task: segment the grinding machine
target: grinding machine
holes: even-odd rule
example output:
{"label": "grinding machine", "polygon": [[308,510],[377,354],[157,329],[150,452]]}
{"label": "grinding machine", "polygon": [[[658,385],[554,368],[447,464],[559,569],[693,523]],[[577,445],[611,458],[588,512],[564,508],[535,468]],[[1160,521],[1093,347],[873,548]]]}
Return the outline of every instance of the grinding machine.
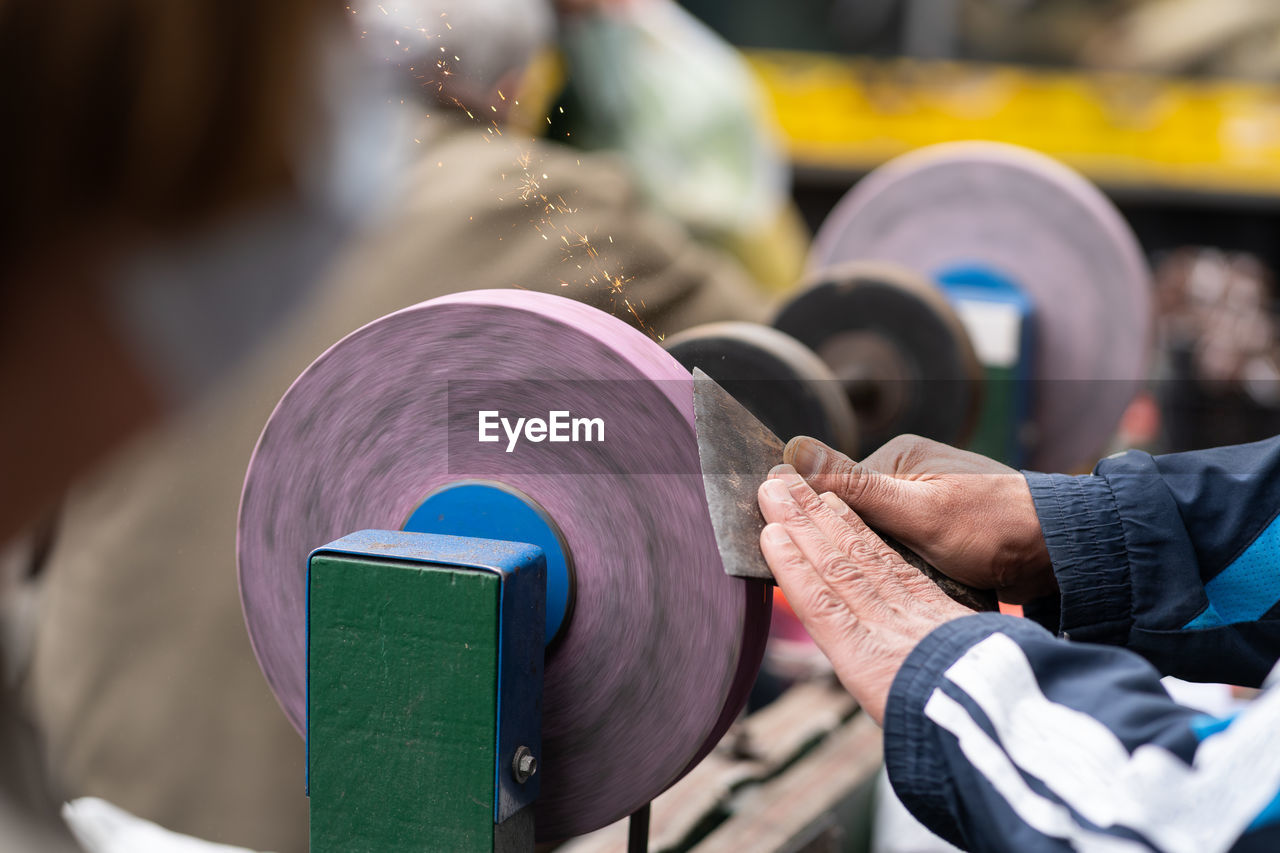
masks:
{"label": "grinding machine", "polygon": [[[756,543],[761,525],[754,490],[782,453],[776,433],[828,431],[834,443],[857,448],[856,433],[900,429],[908,410],[962,432],[974,422],[975,348],[936,282],[998,279],[1034,306],[1036,376],[1107,377],[1128,395],[1140,377],[1147,331],[1145,269],[1131,237],[1100,195],[1072,174],[1020,152],[976,146],[914,155],[867,178],[837,209],[815,246],[815,276],[769,329],[720,328],[707,337],[738,342],[684,359],[694,367],[729,349],[781,388],[818,384],[789,398],[805,416],[764,426],[719,385],[622,321],[569,299],[520,290],[462,292],[403,309],[355,331],[318,358],[287,391],[264,428],[248,469],[240,512],[238,556],[244,614],[256,656],[284,712],[306,739],[313,851],[527,850],[635,816],[706,757],[740,712],[761,662],[770,616],[771,580]],[[886,365],[896,383],[936,368],[954,395],[904,403],[875,371]],[[1087,440],[1046,430],[1032,458],[1056,463],[1100,442],[1095,425]],[[979,609],[994,602],[947,581],[899,544],[891,543],[954,596]],[[1089,426],[1050,395],[1037,395],[1035,406],[1081,433]],[[1083,306],[1096,314],[1087,352],[1069,339]],[[1072,405],[1118,418],[1121,390]],[[888,395],[892,417],[867,416]],[[913,204],[924,224],[905,221]]]}
{"label": "grinding machine", "polygon": [[[252,458],[242,498],[238,557],[246,622],[263,671],[290,720],[307,736],[313,850],[514,849],[589,832],[640,810],[710,752],[741,709],[760,663],[770,614],[770,580],[756,543],[762,523],[754,503],[755,486],[780,457],[782,443],[711,380],[696,381],[658,343],[603,312],[560,297],[521,291],[479,291],[435,299],[382,318],[338,342],[299,377],[271,415]],[[602,423],[599,433],[560,440],[525,429],[522,441],[482,441],[486,412],[516,421],[559,411]],[[526,342],[496,358],[494,340]]]}
{"label": "grinding machine", "polygon": [[[638,810],[700,759],[722,735],[744,702],[760,659],[770,600],[768,585],[726,576],[708,517],[695,441],[690,375],[648,337],[603,312],[560,297],[520,291],[479,291],[440,298],[389,315],[347,336],[307,369],[284,396],[263,431],[249,468],[242,500],[238,551],[246,622],[263,671],[291,722],[307,736],[313,850],[529,849],[534,839],[559,839],[593,830]],[[603,421],[600,441],[480,442],[476,421],[483,410],[514,419],[562,411]]]}
{"label": "grinding machine", "polygon": [[664,345],[685,367],[703,369],[780,436],[809,435],[859,459],[897,435],[910,432],[962,447],[974,435],[984,384],[984,373],[960,316],[935,284],[906,269],[888,264],[857,261],[838,264],[814,275],[782,306],[772,327],[740,322],[706,324],[672,336]]}
{"label": "grinding machine", "polygon": [[[920,149],[889,162],[860,181],[833,209],[816,235],[809,263],[815,272],[855,259],[893,265],[925,278],[943,291],[961,316],[987,377],[975,448],[1014,464],[1045,471],[1070,471],[1097,459],[1146,375],[1154,323],[1149,266],[1134,234],[1112,203],[1090,182],[1055,160],[1023,148],[990,142],[956,142]],[[830,337],[796,335],[819,351],[831,346]],[[904,374],[911,375],[912,365],[898,352]],[[793,322],[784,315],[777,325],[790,332]]]}
{"label": "grinding machine", "polygon": [[803,419],[815,436],[859,459],[902,432],[972,448],[1016,466],[1066,472],[1093,461],[1113,434],[1124,410],[1145,377],[1154,326],[1150,274],[1136,237],[1112,204],[1088,181],[1055,161],[1025,149],[995,143],[967,142],[932,146],[893,160],[858,183],[835,207],[816,234],[806,280],[775,315],[772,331],[743,324],[711,324],[670,338],[668,348],[687,367],[701,366],[781,435],[796,434]]}

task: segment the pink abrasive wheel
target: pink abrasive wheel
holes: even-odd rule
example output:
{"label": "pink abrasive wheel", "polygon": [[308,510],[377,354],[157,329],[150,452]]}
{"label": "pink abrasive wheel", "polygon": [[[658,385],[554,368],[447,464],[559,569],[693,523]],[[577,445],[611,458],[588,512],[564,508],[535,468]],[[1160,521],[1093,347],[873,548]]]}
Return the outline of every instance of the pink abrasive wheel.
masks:
{"label": "pink abrasive wheel", "polygon": [[[518,290],[468,292],[434,299],[381,318],[342,339],[313,363],[284,395],[264,429],[247,472],[240,512],[238,552],[242,603],[253,646],[272,690],[295,727],[304,731],[306,700],[306,559],[311,550],[351,532],[367,528],[398,529],[429,493],[447,483],[471,479],[498,481],[530,497],[553,521],[571,552],[577,599],[569,622],[548,653],[545,672],[541,795],[534,808],[538,840],[555,840],[591,831],[630,814],[662,791],[712,748],[741,708],[760,663],[769,617],[769,588],[726,576],[714,541],[697,458],[690,375],[661,346],[614,317],[565,298]],[[508,454],[505,444],[477,441],[477,407],[521,414],[566,410],[604,419],[606,440],[599,443],[524,443]]]}
{"label": "pink abrasive wheel", "polygon": [[933,278],[955,268],[985,268],[1016,284],[1032,301],[1035,312],[1035,342],[1031,368],[1034,381],[1030,467],[1048,471],[1068,471],[1096,460],[1146,375],[1153,332],[1151,275],[1137,240],[1122,216],[1097,188],[1065,165],[1028,149],[991,142],[957,142],[927,147],[892,160],[863,179],[837,205],[818,231],[810,258],[812,272],[849,260],[892,262]]}

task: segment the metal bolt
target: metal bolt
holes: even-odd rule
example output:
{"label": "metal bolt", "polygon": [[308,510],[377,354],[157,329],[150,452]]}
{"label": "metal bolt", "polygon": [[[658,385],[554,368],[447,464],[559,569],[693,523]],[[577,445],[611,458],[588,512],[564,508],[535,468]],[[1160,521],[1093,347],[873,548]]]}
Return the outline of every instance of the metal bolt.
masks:
{"label": "metal bolt", "polygon": [[525,746],[519,746],[515,753],[512,762],[513,777],[517,783],[523,784],[537,772],[538,763],[531,750]]}

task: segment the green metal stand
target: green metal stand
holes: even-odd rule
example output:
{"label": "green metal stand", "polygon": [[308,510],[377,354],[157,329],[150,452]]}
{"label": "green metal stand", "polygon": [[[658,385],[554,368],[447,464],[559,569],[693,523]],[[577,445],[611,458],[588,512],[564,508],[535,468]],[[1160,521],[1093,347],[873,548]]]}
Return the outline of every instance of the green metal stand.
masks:
{"label": "green metal stand", "polygon": [[533,847],[532,801],[537,793],[542,665],[544,560],[540,549],[516,543],[381,531],[349,536],[313,554],[309,566],[308,696],[308,783],[311,802],[311,850],[317,853],[424,851],[530,851]]}

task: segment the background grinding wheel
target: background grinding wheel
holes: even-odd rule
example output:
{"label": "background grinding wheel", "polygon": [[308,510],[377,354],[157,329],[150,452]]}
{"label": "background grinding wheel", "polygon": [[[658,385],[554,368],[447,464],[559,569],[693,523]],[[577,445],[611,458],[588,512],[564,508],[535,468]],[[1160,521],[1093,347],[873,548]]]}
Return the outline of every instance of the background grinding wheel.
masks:
{"label": "background grinding wheel", "polygon": [[973,433],[981,399],[983,372],[961,321],[939,289],[918,274],[899,266],[869,262],[849,262],[822,269],[780,311],[774,324],[815,351],[838,380],[857,417],[860,442],[851,455],[861,459],[898,434],[913,433],[947,443],[964,445]]}
{"label": "background grinding wheel", "polygon": [[791,336],[771,327],[745,322],[718,322],[695,327],[665,339],[664,346],[686,369],[701,368],[784,441],[796,435],[809,435],[849,454],[856,448],[856,426],[854,413],[836,377],[816,354]]}
{"label": "background grinding wheel", "polygon": [[[567,299],[520,290],[467,292],[432,300],[376,320],[334,345],[302,374],[280,402],[261,435],[247,474],[241,506],[238,550],[242,600],[253,646],[270,685],[294,725],[302,731],[306,704],[305,569],[308,552],[349,532],[367,528],[399,529],[427,493],[446,483],[466,479],[497,480],[529,496],[555,521],[571,552],[576,578],[576,603],[571,622],[546,658],[541,796],[535,807],[537,837],[545,841],[585,833],[628,815],[665,789],[714,745],[743,704],[760,662],[769,611],[769,587],[726,576],[718,555],[703,493],[693,424],[692,383],[688,373],[656,343],[612,317]],[[561,409],[605,419],[606,441],[599,443],[524,443],[515,454],[476,440],[476,407],[520,414]]]}
{"label": "background grinding wheel", "polygon": [[814,271],[848,259],[873,260],[899,264],[931,278],[960,267],[986,267],[1019,286],[1031,299],[1036,311],[1031,468],[1063,472],[1094,461],[1117,426],[1121,416],[1146,374],[1153,325],[1149,270],[1132,231],[1108,200],[1091,183],[1058,162],[1026,149],[996,143],[970,142],[932,146],[897,158],[868,175],[843,198],[820,228],[809,261]]}

